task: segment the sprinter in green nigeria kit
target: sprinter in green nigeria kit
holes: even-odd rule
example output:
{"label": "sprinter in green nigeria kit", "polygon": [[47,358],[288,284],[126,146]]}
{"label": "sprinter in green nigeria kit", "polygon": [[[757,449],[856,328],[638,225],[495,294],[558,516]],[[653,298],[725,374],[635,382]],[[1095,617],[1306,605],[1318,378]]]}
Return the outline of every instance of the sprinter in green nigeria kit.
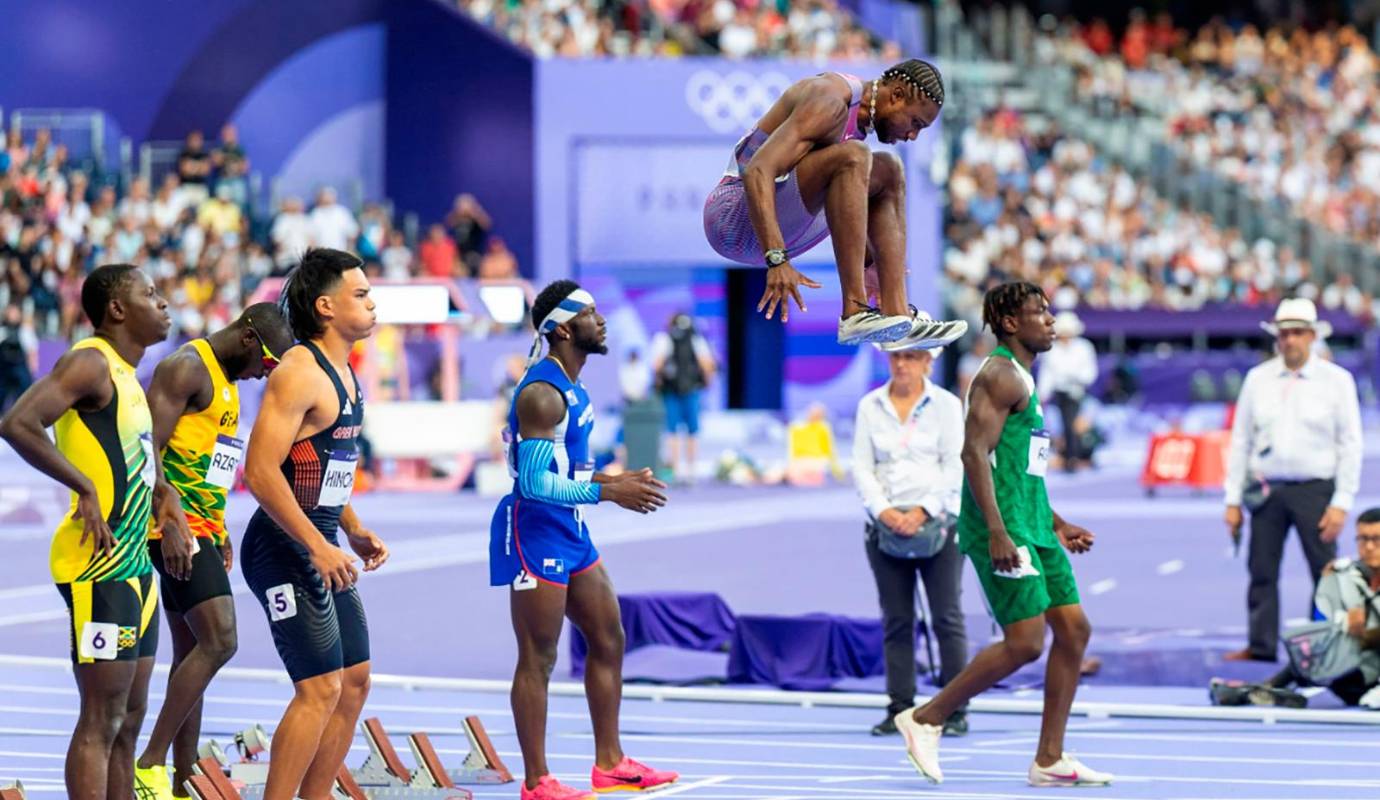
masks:
{"label": "sprinter in green nigeria kit", "polygon": [[1054,319],[1043,291],[1034,284],[1014,281],[990,289],[984,299],[983,322],[994,331],[999,345],[977,371],[969,388],[962,455],[965,475],[958,532],[959,547],[972,561],[993,614],[1004,630],[1004,640],[988,647],[927,704],[898,714],[894,721],[905,738],[909,758],[924,777],[937,784],[943,780],[937,752],[946,717],[974,697],[1042,655],[1046,626],[1054,632],[1047,666],[1043,720],[1037,752],[1027,774],[1031,786],[1082,786],[1110,784],[1112,776],[1089,768],[1063,751],[1064,734],[1090,632],[1066,550],[1085,553],[1094,543],[1091,532],[1063,520],[1050,507],[1044,481],[1051,444],[1031,372],[1036,355],[1052,348]]}

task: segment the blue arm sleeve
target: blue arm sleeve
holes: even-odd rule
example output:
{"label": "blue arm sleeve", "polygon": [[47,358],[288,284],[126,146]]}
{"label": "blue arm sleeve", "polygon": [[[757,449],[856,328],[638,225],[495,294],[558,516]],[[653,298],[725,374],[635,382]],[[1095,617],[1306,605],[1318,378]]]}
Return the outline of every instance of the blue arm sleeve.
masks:
{"label": "blue arm sleeve", "polygon": [[532,499],[564,506],[573,506],[581,504],[597,504],[601,498],[601,484],[585,481],[576,481],[550,471],[549,466],[554,456],[554,443],[547,439],[524,439],[518,443],[519,486],[523,495]]}

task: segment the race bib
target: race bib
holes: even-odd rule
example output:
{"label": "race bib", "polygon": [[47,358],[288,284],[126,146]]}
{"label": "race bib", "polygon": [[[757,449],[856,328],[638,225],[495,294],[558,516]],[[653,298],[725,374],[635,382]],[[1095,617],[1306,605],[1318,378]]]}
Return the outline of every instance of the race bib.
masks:
{"label": "race bib", "polygon": [[1037,429],[1031,431],[1027,469],[1028,475],[1044,478],[1047,472],[1051,435],[1047,430]]}
{"label": "race bib", "polygon": [[150,432],[139,435],[141,448],[144,454],[145,460],[140,472],[140,476],[149,488],[153,488],[155,483],[156,475],[154,459],[154,450]]}
{"label": "race bib", "polygon": [[232,487],[236,470],[243,456],[244,450],[244,442],[240,439],[222,434],[217,436],[216,443],[212,452],[210,463],[206,476],[206,481],[216,487],[228,489]]}
{"label": "race bib", "polygon": [[329,507],[344,506],[349,502],[352,490],[358,453],[334,450],[329,457],[318,502],[319,506]]}
{"label": "race bib", "polygon": [[271,623],[293,617],[297,614],[295,591],[294,584],[288,583],[269,588],[266,592],[266,597]]}
{"label": "race bib", "polygon": [[119,626],[111,623],[86,622],[82,629],[78,648],[79,656],[84,659],[101,660],[113,660],[117,658],[119,635]]}

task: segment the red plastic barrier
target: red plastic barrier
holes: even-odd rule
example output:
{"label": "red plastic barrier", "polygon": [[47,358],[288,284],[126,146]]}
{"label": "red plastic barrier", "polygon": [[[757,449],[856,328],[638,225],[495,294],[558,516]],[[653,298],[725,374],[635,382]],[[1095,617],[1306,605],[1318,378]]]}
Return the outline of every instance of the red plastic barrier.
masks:
{"label": "red plastic barrier", "polygon": [[1215,431],[1198,434],[1176,432],[1152,435],[1141,477],[1141,485],[1149,489],[1164,486],[1187,486],[1200,489],[1221,487],[1224,480],[1229,431]]}

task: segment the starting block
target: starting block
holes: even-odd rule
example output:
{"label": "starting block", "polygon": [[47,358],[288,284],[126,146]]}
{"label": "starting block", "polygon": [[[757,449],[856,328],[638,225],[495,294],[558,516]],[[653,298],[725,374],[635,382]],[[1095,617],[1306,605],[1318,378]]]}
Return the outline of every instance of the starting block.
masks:
{"label": "starting block", "polygon": [[5,788],[0,788],[0,800],[26,800],[27,796],[21,781],[16,781],[12,786]]}
{"label": "starting block", "polygon": [[[514,781],[513,776],[500,759],[478,716],[469,716],[462,721],[471,748],[460,769],[449,772],[449,776],[453,783],[461,785],[488,784],[506,784]],[[419,766],[427,764],[428,760],[416,741],[419,737],[434,764],[444,770],[424,733],[416,733],[410,738]]]}
{"label": "starting block", "polygon": [[[220,793],[210,779],[203,775],[197,774],[187,779],[184,786],[193,800],[233,800],[233,798],[228,798]],[[238,797],[237,793],[234,797]]]}
{"label": "starting block", "polygon": [[448,772],[426,733],[412,733],[408,741],[417,765],[416,769],[410,771],[402,761],[378,718],[367,719],[361,726],[370,748],[370,755],[361,769],[352,775],[370,798],[405,797],[470,798],[470,793],[456,784],[499,784],[513,781],[512,775],[502,763],[477,716],[465,719],[464,729],[471,744],[471,751],[461,769]]}
{"label": "starting block", "polygon": [[200,800],[243,800],[242,796],[226,775],[220,762],[210,757],[199,759],[193,766],[193,776],[186,781],[186,789]]}

